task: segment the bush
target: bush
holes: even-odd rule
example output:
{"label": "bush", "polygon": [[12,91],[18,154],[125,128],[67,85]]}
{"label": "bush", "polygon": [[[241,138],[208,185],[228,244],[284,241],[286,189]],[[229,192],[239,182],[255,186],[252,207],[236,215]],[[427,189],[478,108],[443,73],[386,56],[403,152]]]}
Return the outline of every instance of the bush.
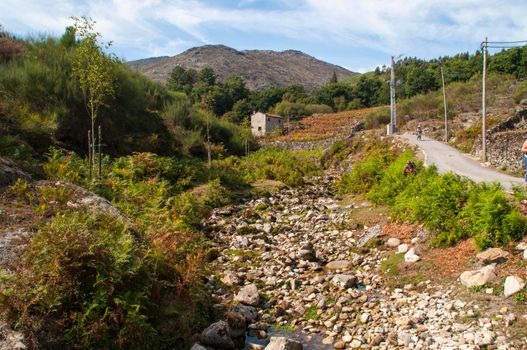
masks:
{"label": "bush", "polygon": [[514,93],[514,102],[517,104],[519,104],[522,100],[527,98],[527,79],[516,85],[516,87]]}
{"label": "bush", "polygon": [[468,198],[467,204],[460,215],[463,219],[466,225],[466,229],[470,231],[474,236],[476,245],[480,249],[485,249],[492,246],[502,246],[512,241],[523,237],[526,229],[526,221],[517,210],[512,208],[504,192],[499,184],[480,184],[474,186]]}
{"label": "bush", "polygon": [[436,234],[448,233],[457,228],[457,215],[461,210],[466,200],[469,181],[453,173],[448,173],[434,176],[435,168],[430,171],[423,171],[416,178],[396,199],[394,205],[394,216],[400,219],[423,223],[425,227]]}
{"label": "bush", "polygon": [[240,162],[240,170],[244,177],[245,181],[251,182],[260,179],[268,179],[281,181],[288,185],[297,185],[305,183],[305,177],[317,175],[319,171],[317,164],[320,154],[320,150],[308,151],[292,151],[283,149],[267,148],[250,154]]}
{"label": "bush", "polygon": [[386,126],[385,125],[390,123],[390,110],[387,108],[381,108],[376,110],[375,110],[368,113],[365,118],[365,128],[368,129],[374,129],[382,127]]}
{"label": "bush", "polygon": [[[153,273],[154,269],[143,241],[139,241],[124,224],[112,217],[75,212],[71,212],[56,216],[41,227],[28,247],[19,274],[0,290],[12,311],[20,313],[19,322],[34,334],[52,332],[56,337],[46,339],[49,343],[40,345],[44,347],[123,348],[157,348],[156,332],[148,317],[152,304],[148,301],[152,287],[159,283]],[[37,322],[37,315],[42,318],[43,322]]]}
{"label": "bush", "polygon": [[[403,174],[403,170],[407,162],[413,159],[414,155],[413,151],[407,151],[402,154],[394,161],[390,163],[384,172],[381,180],[373,185],[368,193],[368,197],[374,204],[382,204],[393,205],[397,196],[400,193],[405,190],[412,181],[414,181],[414,175],[409,175],[405,177]],[[418,172],[423,170],[422,162],[417,162],[417,168]]]}

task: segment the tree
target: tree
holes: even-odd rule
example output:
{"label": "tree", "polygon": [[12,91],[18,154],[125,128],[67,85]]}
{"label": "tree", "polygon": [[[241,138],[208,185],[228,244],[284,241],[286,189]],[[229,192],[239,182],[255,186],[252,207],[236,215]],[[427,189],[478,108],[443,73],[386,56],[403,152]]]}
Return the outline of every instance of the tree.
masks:
{"label": "tree", "polygon": [[64,33],[60,39],[60,43],[66,48],[70,48],[74,46],[76,42],[75,32],[75,28],[71,26],[66,27],[66,28]]}
{"label": "tree", "polygon": [[338,79],[335,71],[334,70],[331,78],[329,82],[331,84],[337,83],[338,81]]}
{"label": "tree", "polygon": [[215,85],[216,83],[216,75],[214,71],[211,67],[204,67],[199,73],[199,75],[198,80],[208,85],[209,86]]}
{"label": "tree", "polygon": [[105,106],[108,99],[114,96],[116,76],[115,75],[115,59],[104,54],[103,47],[108,48],[112,42],[102,43],[98,43],[101,37],[100,33],[94,31],[94,21],[86,17],[77,18],[72,16],[74,23],[74,34],[79,37],[79,42],[74,51],[72,74],[78,79],[80,87],[82,91],[86,108],[91,120],[90,161],[90,171],[91,173],[94,157],[95,159],[95,122],[99,114],[101,107]]}
{"label": "tree", "polygon": [[185,92],[188,96],[192,90],[194,85],[198,80],[198,74],[196,70],[192,69],[186,69],[178,65],[173,68],[173,69],[169,75],[167,83],[168,88],[175,91]]}

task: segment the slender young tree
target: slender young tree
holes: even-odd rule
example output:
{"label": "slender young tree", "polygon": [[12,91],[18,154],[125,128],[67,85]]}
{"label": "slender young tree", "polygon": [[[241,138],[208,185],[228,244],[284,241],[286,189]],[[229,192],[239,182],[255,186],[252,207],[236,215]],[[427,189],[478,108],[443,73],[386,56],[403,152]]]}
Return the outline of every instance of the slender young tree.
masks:
{"label": "slender young tree", "polygon": [[90,170],[92,168],[95,157],[95,141],[96,143],[95,123],[100,113],[101,107],[106,106],[107,101],[114,96],[115,90],[115,67],[116,60],[111,56],[104,53],[102,48],[106,49],[111,46],[111,42],[100,42],[101,35],[93,29],[96,22],[86,17],[71,17],[74,21],[73,31],[79,41],[75,48],[72,73],[79,82],[80,87],[82,91],[86,108],[91,120]]}

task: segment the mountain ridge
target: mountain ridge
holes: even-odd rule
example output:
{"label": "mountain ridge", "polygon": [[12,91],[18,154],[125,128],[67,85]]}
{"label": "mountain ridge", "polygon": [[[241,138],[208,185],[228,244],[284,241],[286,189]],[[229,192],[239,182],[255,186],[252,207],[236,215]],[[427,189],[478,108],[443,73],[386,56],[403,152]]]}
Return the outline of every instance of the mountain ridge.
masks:
{"label": "mountain ridge", "polygon": [[313,90],[327,83],[335,72],[338,79],[341,79],[358,74],[339,66],[318,59],[301,51],[291,49],[282,51],[264,50],[253,49],[240,51],[224,45],[205,45],[189,49],[175,56],[164,56],[147,58],[126,62],[130,67],[157,81],[165,82],[173,68],[178,64],[186,69],[191,68],[199,70],[207,66],[213,68],[220,81],[233,74],[240,75],[245,81],[249,89],[254,90],[271,86],[284,87],[293,84],[303,85],[307,90]]}

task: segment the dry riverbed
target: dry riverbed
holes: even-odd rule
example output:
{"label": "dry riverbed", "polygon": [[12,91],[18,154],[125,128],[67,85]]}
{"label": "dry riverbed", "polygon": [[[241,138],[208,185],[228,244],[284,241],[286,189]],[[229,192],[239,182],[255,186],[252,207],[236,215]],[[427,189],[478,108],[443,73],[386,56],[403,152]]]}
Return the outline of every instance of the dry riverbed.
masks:
{"label": "dry riverbed", "polygon": [[[283,340],[275,336],[280,335],[296,340],[306,349],[397,349],[524,349],[526,342],[526,312],[524,303],[500,295],[500,277],[480,288],[465,288],[459,281],[459,273],[477,265],[469,241],[454,248],[435,250],[427,248],[427,233],[417,226],[391,223],[385,208],[372,208],[367,201],[355,198],[339,200],[330,191],[333,178],[313,178],[311,184],[295,189],[281,189],[270,196],[250,201],[244,204],[215,210],[207,223],[211,235],[216,243],[214,267],[216,272],[208,277],[207,289],[218,302],[217,306],[224,321],[217,322],[204,331],[194,350],[204,349],[202,345],[220,349],[235,346],[261,350],[274,337],[266,349],[284,349]],[[301,349],[293,341],[287,349]],[[517,266],[517,257],[511,256],[512,265]]]}

